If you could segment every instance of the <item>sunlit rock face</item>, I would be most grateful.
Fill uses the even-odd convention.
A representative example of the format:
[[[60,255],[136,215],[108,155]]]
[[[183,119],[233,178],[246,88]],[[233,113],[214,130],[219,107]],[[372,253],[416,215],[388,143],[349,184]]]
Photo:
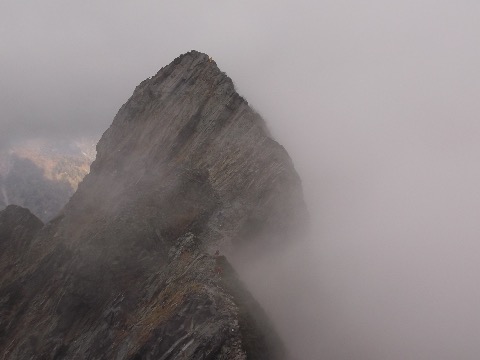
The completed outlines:
[[[95,156],[95,140],[88,138],[73,140],[58,140],[39,138],[32,138],[28,140],[18,141],[8,147],[0,148],[0,210],[11,204],[19,205],[27,208],[45,223],[57,215],[77,189],[79,183],[89,171],[90,165]]]
[[[285,149],[271,138],[262,119],[235,90],[232,82],[207,55],[193,51],[181,56],[139,85],[130,99],[122,106],[111,125],[97,145],[97,156],[90,171],[60,214],[37,232],[32,230],[32,239],[15,254],[14,269],[0,274],[0,313],[1,317],[0,352],[8,359],[287,359],[288,355],[262,310],[240,283],[224,255],[245,251],[266,252],[273,246],[283,246],[303,226],[306,212],[299,178]],[[4,243],[15,241],[8,237]]]

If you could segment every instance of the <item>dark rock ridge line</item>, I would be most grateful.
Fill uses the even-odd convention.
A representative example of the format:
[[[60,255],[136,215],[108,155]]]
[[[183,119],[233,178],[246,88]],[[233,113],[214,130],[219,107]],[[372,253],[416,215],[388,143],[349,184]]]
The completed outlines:
[[[247,292],[224,257],[209,255],[220,246],[232,255],[247,248],[262,252],[285,243],[304,222],[305,209],[300,181],[284,148],[271,138],[262,119],[235,90],[232,82],[207,55],[192,51],[179,57],[137,87],[133,95],[121,108],[97,146],[97,155],[90,172],[59,216],[41,228],[34,219],[5,222],[7,230],[31,222],[20,250],[7,259],[0,258],[12,270],[0,273],[0,353],[7,359],[286,359],[285,351],[264,313]],[[18,237],[8,230],[2,241],[13,249]],[[9,218],[12,209],[0,213],[0,219]]]

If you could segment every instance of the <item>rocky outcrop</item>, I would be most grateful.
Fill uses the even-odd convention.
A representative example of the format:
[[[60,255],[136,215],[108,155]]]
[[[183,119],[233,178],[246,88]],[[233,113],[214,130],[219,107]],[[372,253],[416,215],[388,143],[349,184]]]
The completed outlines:
[[[286,353],[264,314],[236,277],[225,257],[212,255],[218,247],[229,253],[246,250],[265,251],[270,246],[282,246],[304,221],[305,209],[302,197],[300,181],[284,148],[271,138],[262,119],[235,90],[232,82],[207,55],[193,51],[183,55],[138,86],[133,95],[122,107],[97,146],[97,157],[86,177],[60,215],[41,229],[18,258],[17,271],[4,280],[0,293],[1,328],[0,351],[6,359],[232,359],[284,359]]]
[[[33,238],[38,231],[43,227],[43,223],[27,209],[14,205],[10,205],[0,212],[0,284],[10,271],[14,270],[18,263],[18,257],[27,251]]]

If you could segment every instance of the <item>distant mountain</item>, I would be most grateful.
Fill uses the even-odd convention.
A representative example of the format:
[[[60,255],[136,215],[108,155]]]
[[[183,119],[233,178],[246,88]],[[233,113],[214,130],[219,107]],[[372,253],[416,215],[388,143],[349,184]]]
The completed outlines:
[[[275,360],[288,359],[289,355],[264,312],[238,279],[227,258],[241,252],[257,253],[267,252],[292,240],[305,223],[306,212],[300,180],[286,151],[270,135],[263,120],[235,90],[233,83],[207,55],[193,51],[179,57],[137,87],[132,96],[121,108],[97,146],[98,153],[91,169],[59,216],[43,227],[27,210],[10,205],[0,215],[0,244],[11,251],[9,256],[0,256],[0,339],[0,353],[7,359],[174,359]]]
[[[0,152],[0,210],[10,204],[20,205],[29,209],[38,217],[44,221],[48,221],[58,214],[76,190],[79,183],[89,171],[90,165],[95,156],[95,141],[91,139],[84,139],[75,141],[61,142],[44,139],[29,139],[31,140],[18,142],[13,146]]]

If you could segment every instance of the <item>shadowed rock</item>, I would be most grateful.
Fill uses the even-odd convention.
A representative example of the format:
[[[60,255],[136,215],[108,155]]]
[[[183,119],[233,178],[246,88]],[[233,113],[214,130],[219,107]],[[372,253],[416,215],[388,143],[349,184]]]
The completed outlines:
[[[0,212],[0,279],[4,278],[9,270],[19,262],[19,256],[23,255],[28,250],[30,243],[37,232],[43,227],[43,223],[27,209],[14,205],[10,205]]]

